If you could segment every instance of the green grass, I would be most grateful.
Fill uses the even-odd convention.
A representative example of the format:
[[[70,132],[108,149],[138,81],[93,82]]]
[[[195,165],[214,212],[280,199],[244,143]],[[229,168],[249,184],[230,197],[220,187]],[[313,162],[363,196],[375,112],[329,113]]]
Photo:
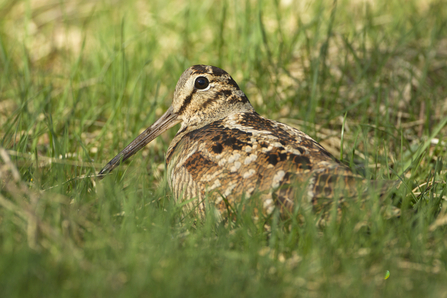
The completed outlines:
[[[341,297],[445,297],[447,290],[447,221],[446,196],[447,88],[447,6],[445,1],[244,1],[82,1],[23,1],[5,0],[0,2],[0,285],[1,297],[272,297],[322,296]],[[370,179],[402,179],[403,183],[392,199],[367,202],[367,208],[343,213],[342,218],[317,228],[315,215],[307,213],[305,224],[273,218],[269,233],[245,211],[230,225],[218,224],[212,217],[198,223],[183,214],[174,203],[165,178],[164,153],[177,130],[170,130],[101,182],[90,177],[140,132],[158,118],[170,104],[177,79],[186,67],[199,63],[219,66],[231,73],[261,115],[299,127]],[[379,208],[401,207],[401,217],[388,219]]]

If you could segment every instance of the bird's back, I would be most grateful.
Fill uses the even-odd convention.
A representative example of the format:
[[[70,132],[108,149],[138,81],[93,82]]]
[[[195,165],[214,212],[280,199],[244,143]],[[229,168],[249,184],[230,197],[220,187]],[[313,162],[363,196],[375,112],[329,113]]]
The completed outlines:
[[[354,197],[357,193],[357,182],[363,179],[337,160],[319,144],[303,132],[284,124],[261,117],[255,112],[233,113],[224,118],[188,132],[179,132],[172,142],[167,152],[168,178],[175,197],[179,201],[190,200],[190,207],[203,211],[206,205],[204,201],[205,195],[210,194],[207,198],[221,212],[228,209],[227,204],[238,204],[242,198],[248,198],[259,193],[265,214],[270,214],[276,207],[283,212],[292,212],[298,200],[311,206],[315,207],[326,201],[332,201],[337,192],[336,185],[343,187],[340,197],[348,195]]]

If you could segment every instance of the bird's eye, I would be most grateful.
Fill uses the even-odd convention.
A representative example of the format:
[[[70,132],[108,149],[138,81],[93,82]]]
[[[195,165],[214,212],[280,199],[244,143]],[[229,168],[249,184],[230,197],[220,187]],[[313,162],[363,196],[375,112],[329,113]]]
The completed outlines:
[[[198,77],[195,81],[195,88],[200,89],[205,89],[209,86],[209,82],[207,78],[205,77]]]

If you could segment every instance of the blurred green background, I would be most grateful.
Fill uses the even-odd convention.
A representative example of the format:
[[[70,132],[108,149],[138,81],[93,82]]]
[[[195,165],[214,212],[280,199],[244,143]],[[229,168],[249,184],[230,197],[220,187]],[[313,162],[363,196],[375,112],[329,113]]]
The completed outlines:
[[[265,1],[164,1],[0,0],[0,291],[2,297],[212,297],[274,297],[351,297],[447,297],[447,210],[445,206],[447,121],[447,2],[438,0]],[[231,73],[260,115],[295,126],[312,136],[334,154],[369,178],[403,180],[398,192],[385,202],[371,201],[368,208],[348,213],[320,228],[315,225],[318,219],[311,216],[303,223],[273,218],[268,232],[248,214],[241,214],[233,224],[216,223],[212,217],[200,223],[182,213],[174,203],[165,178],[164,154],[176,131],[171,129],[101,182],[91,176],[169,107],[177,80],[184,70],[194,64],[212,64]],[[381,209],[393,207],[400,209],[400,217],[387,218]]]

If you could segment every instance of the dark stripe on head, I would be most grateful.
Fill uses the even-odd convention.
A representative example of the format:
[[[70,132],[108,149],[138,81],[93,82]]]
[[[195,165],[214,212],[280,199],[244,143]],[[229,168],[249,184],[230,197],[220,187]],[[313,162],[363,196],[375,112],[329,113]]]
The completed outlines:
[[[213,75],[218,76],[222,76],[227,75],[229,74],[225,71],[217,67],[213,66],[211,66],[211,68]]]
[[[181,107],[178,112],[179,115],[182,114],[182,113],[185,109],[190,103],[192,99],[193,94],[197,92],[197,89],[193,89],[191,94],[187,96],[183,102],[182,106]]]
[[[214,66],[200,65],[195,65],[190,68],[195,72],[193,73],[208,73],[218,77],[228,75],[228,73],[220,68]]]
[[[193,69],[195,73],[208,73],[208,71],[206,67],[206,65],[195,65],[191,67],[192,71]]]
[[[234,95],[232,95],[226,99],[228,105],[229,104],[236,104],[245,103],[245,100],[244,102],[243,98],[237,96],[233,94]],[[246,100],[246,97],[245,98]]]
[[[239,98],[240,101],[244,103],[249,102],[249,101],[246,95],[244,94],[243,96]]]
[[[242,95],[244,96],[236,96],[232,90],[224,90],[222,91],[221,91],[226,97],[229,102],[240,102],[244,103],[249,102],[249,101],[245,94]]]
[[[220,91],[227,97],[228,97],[232,95],[233,93],[233,91],[231,90],[222,90],[224,91]]]
[[[223,93],[227,99],[228,101],[231,97],[232,100],[229,100],[233,102],[236,101],[243,103],[249,102],[249,101],[246,95],[242,92],[242,96],[236,95],[236,93],[240,93],[239,92],[231,90],[224,90],[220,92]]]

